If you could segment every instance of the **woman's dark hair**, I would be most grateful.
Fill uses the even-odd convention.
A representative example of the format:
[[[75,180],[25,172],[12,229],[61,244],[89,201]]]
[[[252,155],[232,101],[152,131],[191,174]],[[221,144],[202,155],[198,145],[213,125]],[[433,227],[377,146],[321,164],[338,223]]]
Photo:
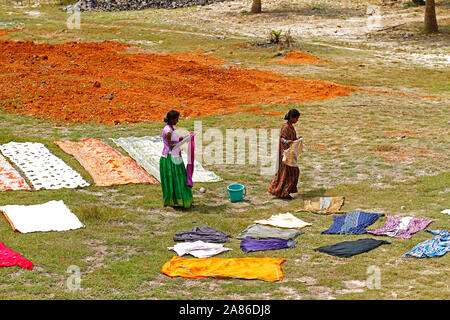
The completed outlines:
[[[291,119],[292,118],[297,118],[301,115],[299,111],[296,109],[292,109],[285,115],[284,119],[287,120]]]
[[[172,111],[169,111],[164,119],[164,122],[168,123],[170,121],[179,117],[180,115],[180,113],[179,112],[175,110],[170,110]]]

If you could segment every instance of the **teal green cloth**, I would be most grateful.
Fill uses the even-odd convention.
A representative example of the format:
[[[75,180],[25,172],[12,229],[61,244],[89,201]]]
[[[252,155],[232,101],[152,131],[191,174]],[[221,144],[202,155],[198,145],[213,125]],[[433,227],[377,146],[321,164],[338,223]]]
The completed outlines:
[[[167,157],[160,157],[160,179],[163,195],[163,200],[164,206],[190,208],[193,202],[193,196],[192,189],[187,184],[186,168],[181,157],[172,158],[170,152]]]

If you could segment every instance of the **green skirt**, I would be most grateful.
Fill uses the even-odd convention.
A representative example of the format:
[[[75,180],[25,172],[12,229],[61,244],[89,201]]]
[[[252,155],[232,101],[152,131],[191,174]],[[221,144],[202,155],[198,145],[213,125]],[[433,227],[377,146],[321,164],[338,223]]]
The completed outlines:
[[[193,196],[192,189],[187,184],[186,168],[181,157],[172,158],[170,152],[167,157],[160,157],[160,179],[163,195],[163,200],[164,206],[179,207],[190,208],[193,202]]]

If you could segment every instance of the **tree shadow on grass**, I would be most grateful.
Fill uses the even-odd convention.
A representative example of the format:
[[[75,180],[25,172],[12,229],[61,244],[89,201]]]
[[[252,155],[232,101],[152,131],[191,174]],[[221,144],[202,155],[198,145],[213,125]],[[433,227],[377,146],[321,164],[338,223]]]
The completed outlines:
[[[210,214],[226,212],[228,208],[228,204],[213,205],[199,204],[195,204],[190,208],[174,207],[173,209],[176,211],[180,212],[184,212],[206,214]]]
[[[300,193],[294,198],[298,199],[297,198],[303,199],[308,198],[320,197],[322,196],[326,193],[326,189],[324,188],[317,188],[319,189],[315,189],[307,191],[303,193]]]

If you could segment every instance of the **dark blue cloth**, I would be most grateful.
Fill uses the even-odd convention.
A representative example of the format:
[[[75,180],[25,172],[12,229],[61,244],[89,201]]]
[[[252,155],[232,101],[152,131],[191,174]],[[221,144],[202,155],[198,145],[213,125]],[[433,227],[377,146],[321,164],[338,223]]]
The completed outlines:
[[[379,217],[384,216],[384,214],[370,213],[365,212],[361,211],[356,211],[345,215],[333,216],[334,222],[331,227],[327,230],[323,231],[322,234],[364,234],[368,232],[364,229],[368,226],[374,223]]]
[[[347,258],[352,256],[358,254],[369,251],[383,244],[389,244],[391,243],[384,240],[379,240],[368,238],[364,239],[360,239],[355,241],[346,241],[327,246],[320,247],[313,250],[329,254],[334,256]]]
[[[247,237],[241,241],[240,247],[244,252],[248,252],[268,250],[273,250],[290,248],[295,247],[297,242],[295,241],[283,239],[278,239],[274,238],[270,239],[255,239]]]

